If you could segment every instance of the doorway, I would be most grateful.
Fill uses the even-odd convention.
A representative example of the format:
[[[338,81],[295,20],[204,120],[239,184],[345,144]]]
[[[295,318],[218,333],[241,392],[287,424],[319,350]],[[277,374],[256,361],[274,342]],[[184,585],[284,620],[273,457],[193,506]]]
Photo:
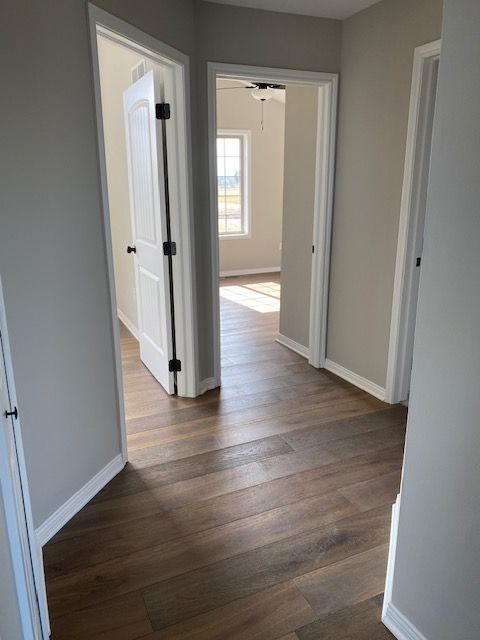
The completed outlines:
[[[321,368],[325,360],[326,317],[329,269],[337,75],[208,63],[210,172],[213,311],[216,368],[212,386],[220,385],[220,316],[226,301],[260,306],[264,313],[277,314],[275,334],[276,340],[307,359],[313,367]],[[295,215],[303,208],[309,218],[304,225]],[[299,143],[303,135],[304,147]]]
[[[197,357],[192,277],[190,125],[187,115],[189,75],[188,57],[96,7],[89,5],[91,37],[106,245],[114,332],[123,457],[127,461],[127,452],[123,384],[125,353],[121,338],[132,338],[137,346],[136,361],[156,383],[159,395],[176,394],[187,397],[197,396]]]
[[[413,354],[419,283],[421,274],[426,205],[429,176],[432,133],[436,99],[439,62],[441,50],[441,40],[415,48],[413,69],[402,197],[400,215],[389,349],[385,400],[393,404],[400,402],[408,403]]]

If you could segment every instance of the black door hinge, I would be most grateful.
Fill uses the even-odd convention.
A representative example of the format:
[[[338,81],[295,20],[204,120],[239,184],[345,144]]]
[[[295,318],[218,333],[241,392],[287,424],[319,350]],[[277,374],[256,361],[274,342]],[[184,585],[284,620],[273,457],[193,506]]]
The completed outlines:
[[[417,257],[416,260],[416,267],[420,267],[421,265],[421,257]]]
[[[177,254],[176,246],[176,242],[172,241],[168,241],[163,243],[163,252],[165,256],[173,256]]]
[[[6,418],[11,417],[15,417],[13,418],[18,419],[18,410],[15,406],[13,411],[5,411],[4,413],[4,417]]]
[[[171,113],[170,104],[168,103],[158,103],[155,105],[156,109],[156,119],[161,120],[166,120],[171,118]]]
[[[177,359],[171,359],[173,360],[169,360],[169,372],[180,372],[181,370],[181,361]]]

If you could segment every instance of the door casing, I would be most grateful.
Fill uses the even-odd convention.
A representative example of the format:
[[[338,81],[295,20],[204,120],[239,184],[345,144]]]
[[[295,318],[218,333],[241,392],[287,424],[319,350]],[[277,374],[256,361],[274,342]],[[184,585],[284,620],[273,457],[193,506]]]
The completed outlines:
[[[216,81],[220,78],[234,78],[249,81],[253,78],[260,81],[313,86],[319,87],[319,100],[317,128],[314,217],[312,267],[310,302],[310,324],[308,358],[309,363],[316,368],[324,368],[326,357],[326,343],[328,298],[335,157],[338,80],[337,74],[265,67],[256,67],[226,63],[208,62],[207,69],[209,156],[209,167],[211,267],[211,283],[212,309],[211,322],[214,350],[214,374],[203,391],[220,386],[221,381],[219,273],[219,249],[217,203],[216,133],[217,127],[216,102]]]
[[[432,103],[435,99],[432,85],[432,65],[439,60],[441,49],[441,39],[415,48],[414,55],[409,114],[404,169],[404,177],[401,202],[394,283],[385,395],[385,401],[393,404],[407,400],[410,383],[410,366],[413,347],[416,301],[412,299],[419,294],[415,292],[414,281],[415,277],[413,263],[416,258],[416,248],[424,231],[424,216],[419,215],[418,193],[420,184],[424,178],[423,172],[430,158],[426,156],[426,128],[432,124],[427,122],[429,118],[433,118]]]
[[[121,362],[120,343],[114,275],[103,127],[97,41],[97,33],[137,52],[162,65],[166,81],[166,101],[170,103],[176,115],[167,129],[167,140],[172,238],[177,244],[177,254],[173,263],[173,280],[175,293],[177,357],[182,361],[182,371],[178,373],[178,395],[192,398],[199,394],[198,344],[194,281],[194,244],[192,235],[193,219],[190,102],[190,76],[188,56],[108,13],[89,3],[88,8],[99,157],[99,170],[102,195],[104,232],[110,300],[116,372],[117,404],[124,463],[128,459]]]

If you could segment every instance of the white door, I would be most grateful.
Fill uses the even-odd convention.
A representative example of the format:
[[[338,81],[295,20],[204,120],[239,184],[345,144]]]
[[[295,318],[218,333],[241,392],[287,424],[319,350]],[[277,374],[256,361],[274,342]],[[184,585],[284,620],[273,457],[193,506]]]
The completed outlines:
[[[7,528],[6,512],[2,495],[4,492],[2,483],[0,494],[0,573],[2,577],[0,581],[0,639],[9,638],[22,640],[22,627],[19,612],[19,606],[12,554],[9,538],[11,534]],[[2,431],[11,428],[10,417],[5,417],[5,412],[10,411],[10,405],[6,382],[6,377],[1,348],[1,333],[0,336],[0,427]],[[4,450],[2,457],[9,459],[12,454]],[[0,445],[6,449],[6,440],[2,437],[0,441]]]
[[[21,446],[15,432],[14,424],[18,411],[12,404],[7,378],[6,361],[6,344],[3,340],[0,326],[0,640],[39,640],[48,636],[47,628],[48,624],[45,618],[45,633],[41,629],[39,602],[32,565],[31,548],[26,519],[26,511],[18,461],[18,450]],[[0,298],[0,316],[2,311]]]
[[[164,255],[163,243],[168,241],[168,215],[166,198],[162,122],[156,119],[156,104],[160,102],[163,93],[161,71],[156,69],[146,74],[124,92],[124,107],[127,149],[131,214],[132,220],[132,245],[127,248],[135,264],[135,271],[141,360],[169,394],[174,393],[174,374],[169,371],[169,363],[173,358],[173,345],[170,288],[169,258]]]

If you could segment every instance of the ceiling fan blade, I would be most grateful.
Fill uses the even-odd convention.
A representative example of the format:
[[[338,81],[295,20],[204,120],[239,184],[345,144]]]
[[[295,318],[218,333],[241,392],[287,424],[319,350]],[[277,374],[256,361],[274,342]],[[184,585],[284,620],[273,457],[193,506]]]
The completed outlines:
[[[217,87],[216,89],[217,91],[224,90],[229,90],[248,89],[254,89],[257,87],[255,86],[240,86],[236,87]]]

